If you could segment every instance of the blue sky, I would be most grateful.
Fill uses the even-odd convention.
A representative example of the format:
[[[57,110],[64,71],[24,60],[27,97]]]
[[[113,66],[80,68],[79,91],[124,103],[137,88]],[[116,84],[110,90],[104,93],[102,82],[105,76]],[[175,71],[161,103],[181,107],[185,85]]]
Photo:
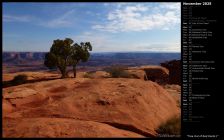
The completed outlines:
[[[69,3],[3,3],[3,51],[49,51],[52,44],[53,40],[58,39],[72,38],[77,43],[90,41],[93,47],[93,52],[107,52],[140,51],[172,52],[180,52],[180,3],[155,3],[150,2],[146,3],[78,3],[73,2]]]

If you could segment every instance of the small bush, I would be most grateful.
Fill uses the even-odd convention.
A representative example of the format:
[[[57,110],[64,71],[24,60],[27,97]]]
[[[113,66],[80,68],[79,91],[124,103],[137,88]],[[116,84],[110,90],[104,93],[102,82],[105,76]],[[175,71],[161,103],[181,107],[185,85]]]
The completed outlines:
[[[14,78],[11,82],[12,85],[16,85],[25,83],[26,82],[28,78],[27,75],[23,74],[21,74],[14,77]]]
[[[130,74],[130,78],[140,79],[140,77],[135,74]]]
[[[132,76],[129,72],[125,70],[125,67],[119,66],[112,66],[107,68],[104,70],[110,74],[112,78],[132,78]]]
[[[181,108],[181,104],[180,100],[177,100],[177,106]]]
[[[86,72],[83,76],[83,78],[95,78],[93,76],[94,72]]]
[[[180,135],[181,127],[181,121],[180,117],[174,117],[170,119],[165,123],[161,124],[157,130],[156,129],[157,133],[161,134],[176,135]]]

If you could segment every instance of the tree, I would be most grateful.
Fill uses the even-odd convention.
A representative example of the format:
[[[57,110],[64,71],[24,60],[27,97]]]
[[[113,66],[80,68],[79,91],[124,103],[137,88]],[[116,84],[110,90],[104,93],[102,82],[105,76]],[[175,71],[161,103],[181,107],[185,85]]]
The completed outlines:
[[[77,64],[81,61],[84,62],[88,61],[88,60],[90,56],[89,50],[90,51],[92,51],[92,44],[91,46],[90,42],[86,42],[86,43],[81,42],[80,45],[76,43],[73,45],[72,52],[72,63],[73,67],[74,79],[76,76],[76,68]]]
[[[91,52],[92,48],[92,47],[90,43],[89,42],[83,43],[81,43],[81,45],[76,44],[78,43],[73,44],[73,40],[69,38],[64,39],[66,40],[60,40],[58,39],[53,41],[53,44],[50,50],[45,56],[45,60],[44,62],[45,66],[46,66],[51,69],[55,67],[57,67],[60,71],[62,75],[61,79],[62,78],[64,78],[68,77],[67,66],[73,66],[74,76],[75,78],[76,76],[76,66],[79,62],[81,60],[85,63],[88,59],[90,55],[91,54],[87,51],[90,50]]]

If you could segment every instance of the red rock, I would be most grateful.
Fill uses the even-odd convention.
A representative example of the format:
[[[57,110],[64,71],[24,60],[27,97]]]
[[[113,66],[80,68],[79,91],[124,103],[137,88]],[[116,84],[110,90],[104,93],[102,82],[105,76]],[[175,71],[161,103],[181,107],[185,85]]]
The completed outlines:
[[[157,135],[156,130],[160,124],[172,117],[180,114],[180,110],[177,106],[176,100],[162,87],[155,82],[147,81],[140,79],[116,78],[98,78],[94,79],[84,78],[70,78],[66,79],[61,79],[25,84],[13,87],[3,88],[3,97],[7,97],[8,102],[14,104],[15,109],[8,111],[7,107],[3,105],[3,113],[4,115],[2,119],[3,125],[3,136],[6,137],[143,137],[153,137]],[[23,91],[35,93],[36,94],[23,94],[22,96],[18,96],[18,88],[21,93]],[[13,95],[20,97],[16,99]]]
[[[161,66],[166,67],[169,71],[169,84],[176,84],[181,85],[181,67],[180,60],[171,60],[173,61],[164,62],[166,63],[161,63]]]

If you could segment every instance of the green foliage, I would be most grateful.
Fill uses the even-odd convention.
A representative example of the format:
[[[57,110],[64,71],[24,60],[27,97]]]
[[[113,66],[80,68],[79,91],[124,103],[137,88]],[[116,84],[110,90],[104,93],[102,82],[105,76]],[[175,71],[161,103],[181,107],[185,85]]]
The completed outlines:
[[[11,80],[11,84],[13,85],[17,85],[22,84],[26,82],[28,78],[27,75],[23,74],[22,74],[15,76],[13,80]]]
[[[50,69],[52,69],[57,66],[57,62],[56,64],[57,60],[57,59],[55,55],[56,54],[51,53],[47,53],[45,56],[45,58],[44,65],[48,67]]]
[[[177,105],[180,109],[181,108],[181,104],[180,100],[177,100]]]
[[[8,93],[12,93],[14,91],[8,91]]]
[[[76,77],[76,66],[80,61],[84,62],[88,61],[88,60],[90,56],[89,50],[90,51],[92,51],[92,44],[91,46],[90,42],[86,42],[86,43],[81,42],[80,45],[76,43],[73,45],[72,49],[71,62],[73,66],[74,77]]]
[[[68,77],[67,66],[73,66],[74,76],[75,78],[76,76],[76,66],[80,61],[85,62],[89,60],[90,55],[89,51],[92,51],[92,47],[90,43],[90,42],[83,43],[77,44],[78,43],[73,44],[73,40],[69,38],[64,39],[66,40],[60,40],[58,39],[53,41],[52,47],[50,48],[50,52],[45,55],[45,59],[44,64],[50,69],[52,69],[56,67],[59,69],[62,75],[62,78]]]
[[[81,60],[83,62],[85,62],[89,59],[90,55],[89,51],[92,51],[92,47],[90,43],[91,42],[87,42],[85,43],[81,42],[80,45],[76,43],[74,45],[72,49],[73,49],[72,54],[73,61],[74,59],[77,63],[78,62]]]
[[[128,69],[124,66],[110,66],[112,67],[105,68],[105,71],[109,73],[110,74],[112,78],[138,78],[136,75],[132,74],[131,74],[125,69]]]
[[[130,74],[131,79],[132,78],[139,79],[141,78],[135,74]]]
[[[92,72],[86,72],[83,76],[83,78],[94,78],[93,74],[95,73]]]
[[[158,129],[156,130],[159,134],[163,134],[176,135],[180,135],[181,131],[180,133],[181,129],[181,121],[180,117],[174,117],[168,120],[168,121],[160,125]]]

